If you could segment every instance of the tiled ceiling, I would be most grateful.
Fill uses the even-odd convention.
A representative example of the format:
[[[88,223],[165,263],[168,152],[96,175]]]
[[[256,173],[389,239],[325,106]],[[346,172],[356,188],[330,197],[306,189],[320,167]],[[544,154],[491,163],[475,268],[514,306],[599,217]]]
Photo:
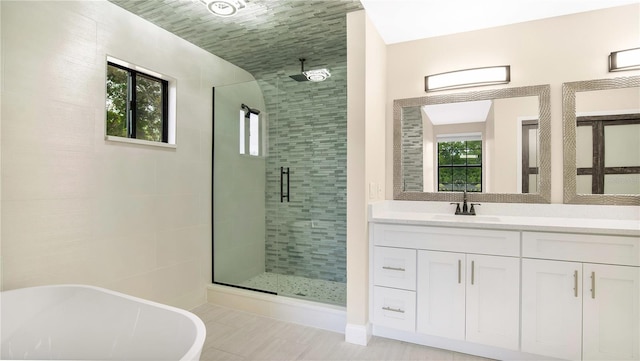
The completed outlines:
[[[306,58],[305,69],[331,67],[337,57],[346,60],[346,13],[362,9],[360,0],[246,0],[247,6],[234,17],[226,18],[213,16],[199,0],[108,0],[113,3],[250,72],[258,79],[267,74],[283,70],[292,74],[300,71],[299,57]]]

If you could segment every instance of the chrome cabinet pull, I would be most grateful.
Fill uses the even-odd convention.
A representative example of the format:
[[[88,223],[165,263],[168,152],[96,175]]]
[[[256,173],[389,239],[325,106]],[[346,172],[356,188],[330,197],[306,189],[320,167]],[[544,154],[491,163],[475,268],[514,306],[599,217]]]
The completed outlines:
[[[461,284],[461,260],[458,260],[458,283]]]
[[[591,275],[591,289],[592,299],[595,299],[596,290],[595,277],[595,272],[592,272]]]
[[[578,297],[578,272],[576,269],[574,272],[574,296],[577,297]]]
[[[401,309],[398,309],[385,306],[386,307],[382,307],[383,310],[392,312],[401,313],[405,313],[405,311]]]
[[[475,278],[474,261],[472,261],[471,264],[471,285],[474,285]]]
[[[386,270],[399,271],[403,272],[407,270],[405,268],[397,267],[383,266],[382,269]]]

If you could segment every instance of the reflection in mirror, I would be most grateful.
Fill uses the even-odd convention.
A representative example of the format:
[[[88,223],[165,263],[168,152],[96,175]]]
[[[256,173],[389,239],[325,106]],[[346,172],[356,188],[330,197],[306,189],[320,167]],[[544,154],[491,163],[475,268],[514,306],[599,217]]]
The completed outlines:
[[[549,118],[548,85],[542,86],[516,88],[396,100],[394,106],[394,199],[431,200],[454,200],[463,189],[473,194],[474,200],[501,202],[548,202],[548,174],[549,147],[543,133],[548,134]]]
[[[538,185],[538,126],[538,96],[523,97],[441,104],[433,104],[420,107],[406,107],[402,109],[402,160],[404,168],[403,191],[433,192],[446,191],[458,191],[496,193],[537,193]]]
[[[565,203],[626,204],[640,204],[640,77],[630,77],[567,83],[563,84],[563,116],[565,136],[564,158],[565,162]]]

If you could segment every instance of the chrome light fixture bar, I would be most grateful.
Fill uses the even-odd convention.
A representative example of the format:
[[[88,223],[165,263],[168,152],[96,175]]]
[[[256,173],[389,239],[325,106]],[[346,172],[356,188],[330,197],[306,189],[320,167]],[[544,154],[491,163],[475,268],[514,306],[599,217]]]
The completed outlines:
[[[328,69],[324,68],[323,69],[319,69],[307,71],[302,72],[305,77],[306,75],[307,80],[315,82],[320,82],[325,80],[331,76],[331,75]]]
[[[224,17],[230,17],[236,15],[237,11],[247,6],[244,0],[200,0],[207,8],[211,13],[217,16]]]
[[[472,87],[506,83],[510,82],[510,65],[498,66],[478,68],[455,71],[425,76],[425,92]]]
[[[631,70],[635,70],[640,69],[640,48],[634,48],[610,53],[609,58],[609,72]]]

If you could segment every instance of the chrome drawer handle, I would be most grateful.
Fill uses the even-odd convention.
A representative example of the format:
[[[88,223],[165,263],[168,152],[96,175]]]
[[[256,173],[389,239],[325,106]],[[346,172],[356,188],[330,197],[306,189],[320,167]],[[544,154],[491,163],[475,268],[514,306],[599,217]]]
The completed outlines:
[[[388,311],[400,313],[405,313],[405,311],[401,309],[397,309],[389,307],[385,307],[387,306],[381,308],[384,309],[382,310]]]
[[[399,271],[403,272],[407,270],[404,268],[397,267],[383,266],[382,269],[386,270]]]
[[[475,268],[474,261],[472,261],[471,264],[471,285],[474,285],[475,279]]]
[[[576,269],[574,272],[574,297],[578,298],[578,272]]]

